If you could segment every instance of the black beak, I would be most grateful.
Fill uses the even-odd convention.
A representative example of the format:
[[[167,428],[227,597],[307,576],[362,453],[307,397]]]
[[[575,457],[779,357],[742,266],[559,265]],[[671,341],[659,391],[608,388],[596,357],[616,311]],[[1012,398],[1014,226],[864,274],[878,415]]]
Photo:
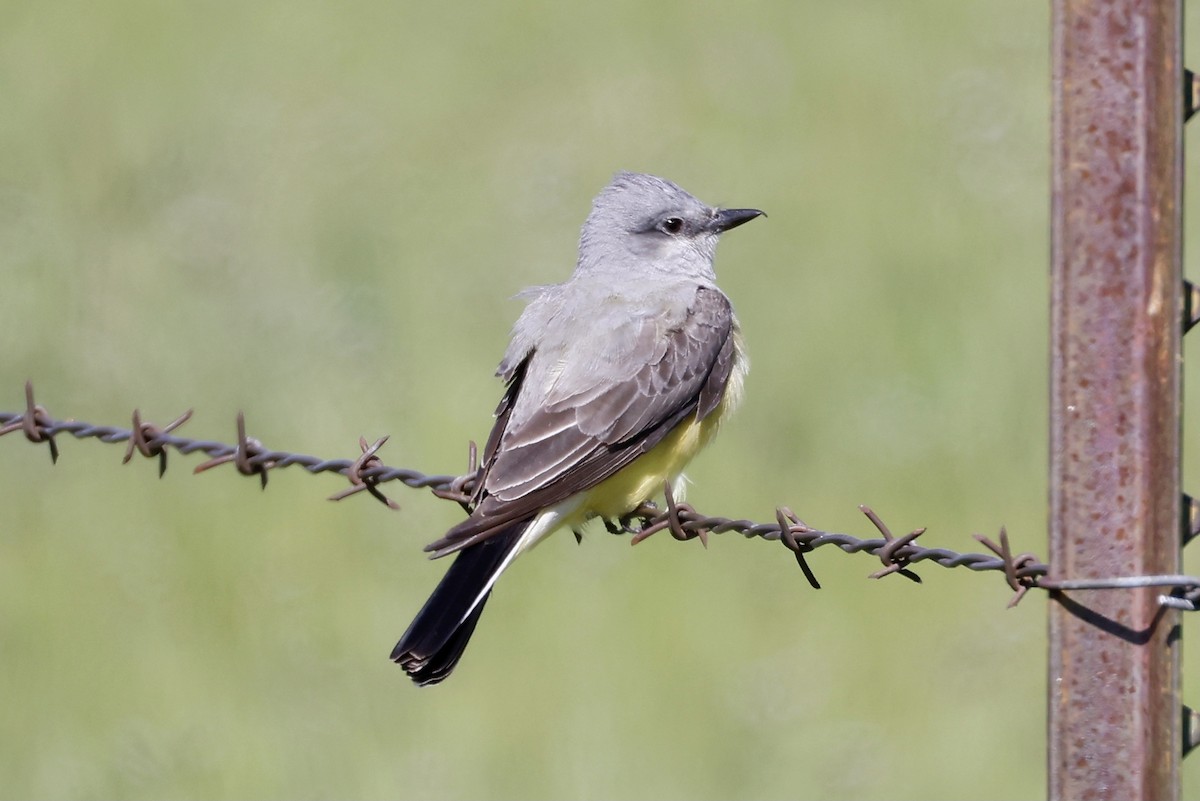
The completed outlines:
[[[709,225],[710,230],[716,233],[720,233],[732,229],[760,216],[766,216],[764,211],[756,209],[718,209]]]

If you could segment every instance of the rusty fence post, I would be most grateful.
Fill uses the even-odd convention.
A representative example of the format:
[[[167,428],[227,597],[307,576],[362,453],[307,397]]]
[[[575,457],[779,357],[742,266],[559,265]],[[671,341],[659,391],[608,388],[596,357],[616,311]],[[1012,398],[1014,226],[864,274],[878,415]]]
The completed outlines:
[[[1183,123],[1182,12],[1180,0],[1053,0],[1053,132],[1050,531],[1050,562],[1054,578],[1098,578],[1177,573],[1180,565],[1180,409],[1182,128]],[[1048,787],[1050,799],[1178,799],[1180,791],[1179,611],[1161,608],[1153,589],[1056,592],[1049,606],[1049,688]]]

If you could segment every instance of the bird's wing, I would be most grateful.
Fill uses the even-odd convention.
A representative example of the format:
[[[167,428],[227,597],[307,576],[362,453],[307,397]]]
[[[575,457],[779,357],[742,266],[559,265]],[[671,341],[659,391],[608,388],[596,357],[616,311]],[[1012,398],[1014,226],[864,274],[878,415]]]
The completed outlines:
[[[508,389],[497,410],[497,420],[486,447],[476,509],[469,518],[425,549],[438,557],[484,539],[504,527],[599,484],[654,447],[683,420],[694,414],[700,420],[715,410],[722,398],[734,364],[734,319],[728,299],[716,289],[700,287],[682,324],[663,333],[656,318],[643,319],[627,342],[618,376],[601,370],[573,372],[571,382],[558,381],[530,414],[513,415],[526,387],[530,356],[515,370]]]

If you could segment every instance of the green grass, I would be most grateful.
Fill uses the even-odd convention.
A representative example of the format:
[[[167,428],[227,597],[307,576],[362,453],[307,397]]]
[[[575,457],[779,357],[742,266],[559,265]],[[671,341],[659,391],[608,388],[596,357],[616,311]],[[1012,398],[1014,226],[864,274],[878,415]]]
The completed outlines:
[[[871,503],[896,530],[928,525],[927,544],[975,551],[970,534],[1007,527],[1017,547],[1045,554],[1048,261],[1049,18],[1044,2],[570,4],[204,3],[7,4],[0,36],[0,408],[17,409],[26,377],[55,415],[122,424],[134,406],[159,423],[194,405],[190,435],[230,440],[237,409],[268,446],[324,455],[353,455],[358,437],[391,436],[384,459],[431,472],[460,472],[468,439],[484,438],[501,385],[492,377],[524,286],[565,279],[591,196],[620,168],[662,173],[709,202],[761,207],[771,215],[726,237],[716,267],[743,323],[753,362],[744,410],[693,468],[689,499],[706,512],[768,520],[785,503],[814,525],[870,536],[856,504]],[[416,690],[385,657],[443,570],[419,550],[458,517],[453,505],[394,486],[398,514],[364,498],[329,504],[336,480],[278,472],[266,492],[229,470],[191,476],[196,457],[176,459],[161,482],[148,462],[119,467],[120,448],[64,440],[59,465],[12,436],[0,442],[0,699],[0,798],[1014,798],[1044,794],[1045,598],[1035,595],[1011,611],[1002,577],[923,567],[924,585],[867,581],[871,559],[822,549],[810,558],[826,589],[813,593],[783,548],[727,535],[704,549],[659,536],[635,549],[597,529],[582,544],[557,536],[506,575],[457,674],[435,689]]]

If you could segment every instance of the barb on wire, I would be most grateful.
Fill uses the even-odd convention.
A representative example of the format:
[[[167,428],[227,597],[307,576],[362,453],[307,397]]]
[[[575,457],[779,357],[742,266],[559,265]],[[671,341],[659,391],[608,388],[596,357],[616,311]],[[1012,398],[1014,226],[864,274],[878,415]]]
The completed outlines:
[[[193,472],[198,474],[221,464],[232,462],[240,473],[247,476],[260,475],[261,487],[265,490],[268,479],[267,471],[278,463],[271,458],[271,454],[259,440],[247,437],[244,414],[239,411],[237,417],[237,443],[232,452],[217,456],[197,466]]]
[[[978,541],[1002,559],[1007,581],[1014,594],[1008,605],[1009,609],[1017,604],[1031,587],[1037,585],[1027,576],[1023,576],[1019,573],[1022,568],[1037,562],[1037,558],[1031,553],[1025,552],[1014,557],[1011,550],[1006,529],[1002,527],[999,534],[1000,544],[998,545],[983,535],[974,535]]]
[[[51,424],[53,421],[44,407],[35,404],[31,381],[25,381],[26,411],[22,414],[8,414],[0,417],[0,436],[19,430],[23,432],[28,440],[33,443],[48,442],[52,463],[56,463],[59,455]]]
[[[134,409],[132,417],[133,426],[126,451],[122,463],[127,464],[132,458],[135,451],[148,458],[159,456],[159,477],[164,476],[167,466],[167,452],[159,439],[160,435],[173,431],[191,418],[193,410],[189,409],[173,421],[161,428],[150,423],[141,422],[140,410]]]
[[[877,579],[892,573],[897,573],[917,583],[921,583],[920,577],[905,567],[908,561],[903,549],[925,532],[926,528],[920,528],[898,538],[893,537],[890,531],[877,514],[868,506],[860,505],[860,509],[880,532],[886,543],[877,554],[884,565],[883,569],[874,573],[869,577]]]
[[[1015,606],[1033,586],[1052,591],[1170,587],[1171,594],[1158,596],[1163,606],[1194,611],[1200,610],[1200,578],[1185,576],[1152,576],[1087,580],[1049,578],[1050,568],[1031,553],[1013,554],[1007,532],[1001,528],[998,543],[980,535],[974,535],[992,554],[966,553],[917,545],[916,539],[925,533],[924,527],[896,537],[878,514],[865,505],[859,508],[881,535],[868,540],[812,528],[785,506],[777,508],[772,523],[704,516],[689,504],[677,502],[671,486],[665,486],[665,509],[648,502],[617,521],[603,521],[610,532],[630,535],[634,545],[665,529],[677,540],[699,539],[706,547],[709,535],[734,531],[746,537],[781,542],[793,555],[810,585],[817,590],[821,586],[805,557],[816,549],[831,544],[848,553],[865,552],[879,559],[883,567],[869,576],[878,579],[894,573],[920,583],[913,567],[925,561],[947,568],[965,567],[973,571],[1002,571],[1013,594],[1008,606]],[[262,442],[247,435],[244,415],[238,416],[236,445],[180,437],[174,432],[192,418],[191,409],[162,428],[141,419],[140,411],[134,411],[132,430],[54,418],[34,400],[32,384],[27,382],[24,412],[0,412],[0,436],[21,431],[31,443],[48,443],[53,461],[58,461],[57,434],[68,434],[78,439],[95,438],[107,443],[128,442],[122,463],[128,463],[136,452],[148,458],[159,458],[159,476],[165,474],[167,449],[173,449],[183,455],[199,452],[210,457],[193,470],[196,474],[230,462],[244,476],[258,475],[265,489],[268,471],[296,465],[311,473],[332,472],[345,476],[352,485],[329,498],[337,501],[364,491],[394,510],[400,507],[378,490],[381,483],[396,480],[412,488],[429,488],[437,497],[453,501],[470,511],[479,468],[476,443],[469,444],[467,472],[458,476],[424,474],[416,470],[386,466],[378,454],[388,438],[383,437],[370,444],[360,437],[360,454],[354,459],[331,459],[268,449]]]
[[[368,445],[365,438],[360,437],[361,456],[353,462],[345,473],[352,486],[330,496],[329,500],[338,501],[364,490],[388,507],[394,510],[400,510],[400,505],[386,497],[377,487],[378,478],[364,476],[364,471],[372,467],[382,466],[383,462],[377,455],[378,450],[388,441],[389,437],[385,436],[378,439],[373,444]]]
[[[437,486],[431,487],[432,493],[437,497],[458,503],[468,514],[473,508],[473,492],[479,467],[478,462],[477,447],[475,441],[470,441],[468,445],[468,465],[465,473],[447,482],[445,486]]]
[[[781,535],[780,539],[787,548],[792,551],[798,565],[804,574],[811,587],[820,590],[821,586],[806,559],[805,554],[813,550],[813,546],[798,542],[793,526],[798,530],[813,531],[805,524],[787,506],[781,506],[776,511],[776,519],[780,529]]]

